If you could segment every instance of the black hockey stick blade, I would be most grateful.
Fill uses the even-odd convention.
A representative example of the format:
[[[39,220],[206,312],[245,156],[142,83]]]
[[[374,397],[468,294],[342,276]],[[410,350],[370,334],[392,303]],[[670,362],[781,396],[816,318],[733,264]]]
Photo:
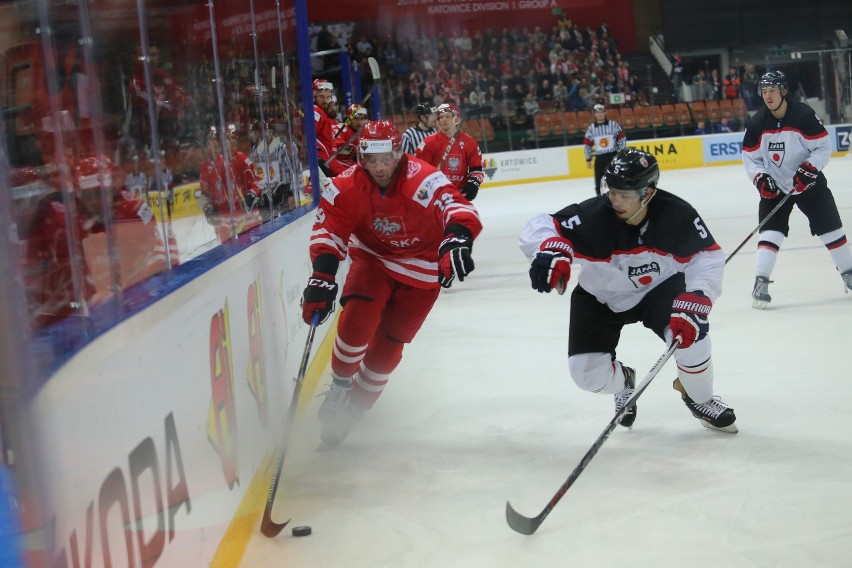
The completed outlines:
[[[530,535],[534,533],[553,509],[573,485],[615,429],[623,417],[635,404],[638,399],[681,343],[679,335],[660,357],[643,380],[637,387],[622,409],[611,419],[607,426],[583,457],[579,463],[537,517],[529,518],[517,513],[507,501],[506,517],[508,525],[515,531],[525,535]]]
[[[544,516],[540,515],[533,518],[523,516],[514,509],[509,501],[506,502],[506,519],[510,527],[518,533],[526,535],[532,535],[544,520]]]
[[[289,440],[293,427],[303,381],[305,376],[316,329],[319,324],[320,311],[314,311],[306,343],[295,384],[294,390],[288,410],[283,440],[278,450],[275,469],[274,469],[260,528],[261,533],[267,537],[272,538],[278,535],[287,525],[290,521],[289,519],[283,523],[277,523],[272,520],[271,515],[275,497],[280,481]]]
[[[478,117],[491,115],[493,112],[493,107],[490,105],[484,105],[469,109],[465,114],[466,118],[474,118]]]

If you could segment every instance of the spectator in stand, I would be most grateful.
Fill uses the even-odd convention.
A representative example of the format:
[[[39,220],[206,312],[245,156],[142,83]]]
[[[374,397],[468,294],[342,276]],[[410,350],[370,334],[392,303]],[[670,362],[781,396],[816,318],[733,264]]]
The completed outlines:
[[[740,97],[740,86],[741,82],[736,68],[732,66],[729,69],[729,73],[725,75],[723,83],[724,85],[724,99],[735,99]]]
[[[682,92],[684,68],[682,61],[682,57],[679,55],[675,55],[670,76],[674,90],[674,98],[676,102],[682,101]]]
[[[595,104],[593,108],[594,122],[588,127],[583,140],[585,157],[588,169],[592,169],[592,159],[594,150],[595,194],[601,196],[601,189],[600,185],[604,172],[609,164],[618,152],[626,147],[626,136],[620,124],[607,118],[607,112],[604,104]]]
[[[712,68],[707,83],[707,100],[720,100],[722,93],[722,82],[717,68]]]
[[[702,101],[707,99],[707,78],[703,69],[699,69],[693,78],[692,83],[692,92],[693,100],[698,101]]]
[[[694,132],[695,135],[700,135],[709,134],[713,131],[707,127],[704,120],[699,120],[697,123],[697,127]]]
[[[745,101],[748,110],[751,111],[756,110],[757,87],[759,78],[755,70],[755,66],[747,62],[744,66],[744,70],[741,82],[741,87],[742,95]]]
[[[735,132],[727,117],[722,117],[720,122],[716,125],[716,129],[715,129],[717,133],[726,133]]]

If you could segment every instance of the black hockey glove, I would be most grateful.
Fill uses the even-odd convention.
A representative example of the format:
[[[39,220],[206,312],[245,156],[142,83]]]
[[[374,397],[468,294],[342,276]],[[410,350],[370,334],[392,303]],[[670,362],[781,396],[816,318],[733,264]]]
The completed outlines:
[[[815,167],[808,162],[803,162],[798,168],[793,178],[793,188],[790,192],[795,195],[799,194],[810,188],[816,183],[819,173]]]
[[[478,193],[480,182],[474,178],[468,178],[465,182],[460,189],[460,191],[464,197],[470,201],[473,201],[476,197]]]
[[[479,192],[479,187],[482,183],[482,181],[485,177],[482,171],[477,170],[469,173],[463,185],[459,191],[469,201],[473,201]]]
[[[532,288],[541,293],[549,293],[552,289],[556,289],[560,295],[564,293],[566,285],[570,278],[571,268],[571,263],[573,259],[573,249],[568,241],[560,237],[550,237],[539,245],[539,251],[532,260],[529,272]]]
[[[310,325],[314,311],[319,311],[319,323],[323,323],[335,309],[335,303],[338,287],[335,281],[335,276],[339,262],[333,255],[326,254],[318,256],[313,265],[314,270],[309,279],[303,294],[302,302],[303,320]]]
[[[761,198],[766,199],[773,199],[778,196],[779,191],[775,181],[768,173],[760,173],[755,176],[753,182],[760,194]]]
[[[471,255],[473,240],[471,233],[467,228],[459,224],[453,224],[446,227],[444,237],[439,249],[438,272],[438,281],[443,288],[450,288],[455,277],[458,277],[459,281],[463,281],[468,274],[474,270],[474,263]]]

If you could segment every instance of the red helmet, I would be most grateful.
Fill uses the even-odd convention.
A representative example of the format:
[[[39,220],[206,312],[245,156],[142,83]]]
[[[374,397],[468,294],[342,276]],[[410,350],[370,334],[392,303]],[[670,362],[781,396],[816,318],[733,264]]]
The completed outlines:
[[[443,113],[451,113],[453,116],[453,122],[457,124],[461,121],[461,115],[460,111],[457,106],[451,103],[443,103],[436,108],[435,112],[439,117]]]
[[[74,167],[74,172],[78,187],[83,190],[90,189],[95,189],[101,187],[109,187],[112,185],[111,162],[106,158],[99,159],[94,156],[87,156],[77,161]]]
[[[329,81],[325,79],[315,79],[313,82],[313,90],[315,93],[319,91],[333,91],[334,89],[333,84]]]
[[[358,118],[367,118],[368,116],[367,109],[359,104],[353,104],[348,107],[347,112],[347,117],[351,120]]]
[[[385,120],[378,121],[370,121],[362,128],[359,140],[359,149],[362,154],[379,153],[400,152],[401,148],[401,135],[393,122]]]

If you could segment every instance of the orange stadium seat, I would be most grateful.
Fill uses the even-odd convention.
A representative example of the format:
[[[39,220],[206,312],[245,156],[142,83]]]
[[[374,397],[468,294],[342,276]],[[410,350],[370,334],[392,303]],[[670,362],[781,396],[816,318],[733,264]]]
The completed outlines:
[[[721,120],[721,114],[718,101],[713,100],[709,100],[705,102],[705,106],[707,110],[707,117],[710,122],[715,124]]]
[[[650,123],[652,127],[662,127],[664,123],[663,118],[663,114],[659,105],[652,105],[649,107],[649,113]]]
[[[747,120],[749,115],[748,113],[747,106],[743,98],[737,98],[732,100],[732,107],[735,118],[740,121],[743,122]]]
[[[555,112],[550,115],[550,121],[551,133],[552,135],[561,136],[566,132],[566,126],[565,122],[564,113],[560,112]]]
[[[730,121],[734,120],[734,116],[732,103],[732,99],[723,99],[718,102],[721,118],[726,118]]]
[[[576,111],[563,111],[561,114],[561,120],[565,125],[565,129],[567,133],[571,134],[576,133],[580,130],[580,126],[578,121]]]
[[[637,105],[634,109],[634,116],[636,123],[636,128],[641,129],[645,129],[650,127],[650,114],[649,107]]]
[[[474,119],[470,119],[465,122],[465,130],[470,136],[478,141],[482,140],[483,136],[482,130],[480,126],[479,121]]]
[[[577,112],[577,121],[580,132],[585,133],[588,128],[593,120],[591,112],[587,110],[581,110]]]
[[[536,132],[539,137],[548,137],[551,132],[550,119],[550,115],[543,113],[538,113],[534,115],[534,124]]]
[[[492,141],[495,139],[495,135],[492,124],[488,118],[484,118],[479,120],[480,127],[483,134],[483,138],[488,141]]]
[[[706,121],[707,117],[707,113],[706,106],[704,101],[693,101],[691,104],[691,109],[694,122]]]
[[[670,104],[664,104],[660,106],[660,110],[662,114],[664,124],[667,126],[675,126],[678,124],[677,120],[677,116],[674,105]]]
[[[633,109],[629,107],[623,107],[620,111],[620,122],[623,129],[627,130],[631,130],[636,128],[636,122]]]
[[[685,103],[678,103],[674,105],[677,118],[677,123],[682,126],[690,125],[692,121],[690,113],[689,106]]]

